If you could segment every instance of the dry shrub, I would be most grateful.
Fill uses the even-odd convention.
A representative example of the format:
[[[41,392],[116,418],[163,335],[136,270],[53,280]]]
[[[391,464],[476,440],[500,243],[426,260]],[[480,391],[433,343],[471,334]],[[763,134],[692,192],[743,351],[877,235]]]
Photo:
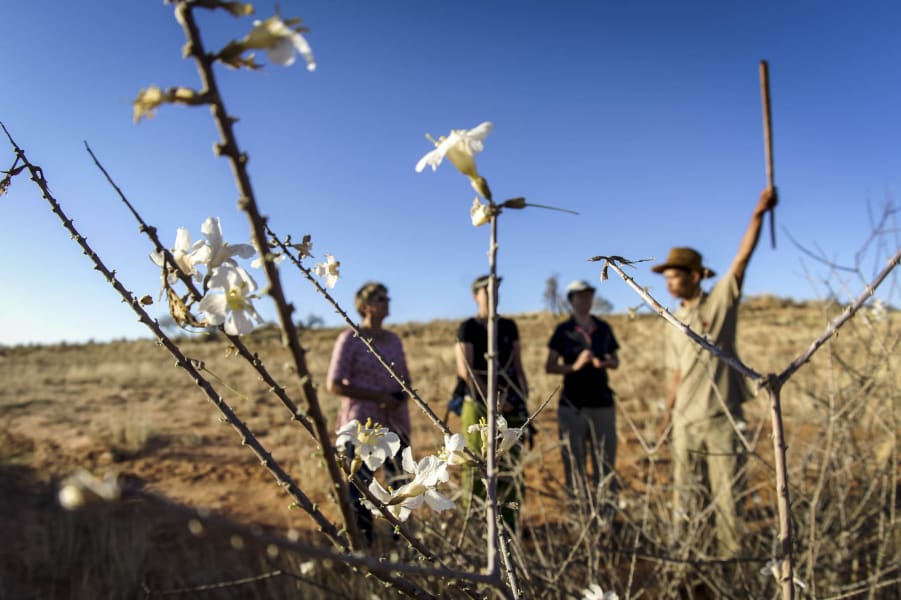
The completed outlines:
[[[309,523],[299,511],[287,511],[287,499],[215,416],[209,405],[151,341],[11,349],[0,363],[0,375],[7,384],[0,393],[0,411],[23,428],[3,438],[1,480],[8,488],[13,474],[27,471],[34,480],[14,494],[6,494],[13,533],[33,542],[6,545],[0,597],[17,597],[22,589],[52,597],[140,596],[142,581],[157,592],[249,577],[282,569],[297,576],[306,557],[285,550],[275,559],[249,539],[240,554],[228,544],[228,535],[208,528],[208,538],[191,539],[184,520],[146,503],[99,513],[61,515],[52,503],[51,480],[81,464],[100,471],[112,438],[141,440],[139,421],[147,422],[150,442],[134,455],[124,453],[118,466],[154,491],[280,533]],[[564,496],[553,401],[537,420],[539,435],[523,460],[526,491],[520,528],[508,549],[527,597],[575,598],[594,580],[626,597],[772,597],[778,592],[774,578],[759,574],[770,557],[777,532],[768,407],[762,394],[745,406],[755,453],[748,457],[742,562],[725,563],[714,560],[708,511],[694,516],[679,537],[673,537],[667,446],[650,453],[666,387],[661,342],[665,325],[653,316],[608,317],[622,345],[621,367],[610,376],[618,397],[620,493],[614,496],[605,484],[597,496],[570,501]],[[886,321],[857,318],[784,388],[797,576],[818,597],[896,597],[899,564],[898,485],[899,378],[896,361],[900,316],[894,311]],[[200,339],[183,341],[186,352],[227,383],[226,398],[314,500],[333,518],[338,517],[327,491],[328,478],[310,438],[263,387],[255,373],[222,346]],[[783,366],[820,332],[836,309],[829,304],[748,299],[743,306],[738,346],[747,362],[764,371]],[[452,347],[456,323],[399,324],[417,389],[441,415],[453,383]],[[285,574],[187,597],[297,597],[334,597],[362,598],[385,593],[381,586],[341,565],[317,566],[310,585]],[[484,524],[481,512],[434,515],[426,509],[413,515],[409,525],[449,566],[476,570],[485,562]],[[545,345],[556,319],[539,313],[517,316],[523,340],[523,356],[532,389],[531,407],[553,395],[561,380],[544,374]],[[292,381],[286,352],[277,333],[264,329],[247,341],[281,380]],[[337,329],[304,331],[302,340],[315,381],[323,381]],[[422,456],[441,445],[433,426],[412,406],[414,455]],[[415,562],[413,553],[380,522],[375,554]],[[421,580],[424,587],[445,597],[466,597],[463,591],[444,582]],[[333,420],[338,401],[323,393],[325,413]],[[89,431],[97,444],[68,445]],[[129,378],[127,365],[140,365],[141,377]],[[105,365],[89,378],[84,364]],[[56,365],[57,377],[45,380],[48,364]],[[477,597],[490,592],[473,585]],[[88,567],[76,570],[77,557]]]

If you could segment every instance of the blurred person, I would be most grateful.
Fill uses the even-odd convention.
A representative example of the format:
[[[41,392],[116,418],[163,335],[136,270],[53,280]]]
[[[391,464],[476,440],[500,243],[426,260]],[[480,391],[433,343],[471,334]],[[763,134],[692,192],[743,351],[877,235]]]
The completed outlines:
[[[743,454],[735,427],[744,427],[742,404],[750,395],[741,374],[696,344],[680,330],[667,325],[667,366],[674,374],[660,431],[663,436],[672,423],[672,448],[675,519],[677,523],[698,514],[701,509],[697,492],[706,483],[696,477],[696,472],[706,470],[710,493],[715,507],[716,539],[720,556],[727,558],[738,556],[740,548],[738,528],[736,483],[739,478]],[[672,247],[665,263],[654,266],[651,270],[664,275],[669,293],[681,303],[674,316],[726,353],[736,356],[736,331],[742,284],[748,263],[756,247],[765,214],[778,203],[775,189],[767,188],[761,194],[738,250],[726,275],[707,293],[702,290],[701,281],[716,274],[703,265],[702,255],[690,247]]]
[[[337,418],[336,430],[355,419],[363,425],[370,419],[397,434],[402,442],[397,457],[409,443],[411,429],[407,398],[400,386],[354,332],[350,329],[340,332],[335,344],[327,373],[326,384],[329,392],[340,396],[341,403]],[[412,385],[401,340],[397,335],[383,328],[383,322],[389,314],[389,299],[387,287],[377,282],[367,282],[355,293],[355,307],[361,316],[360,335],[368,340],[407,385]],[[372,543],[373,533],[372,512],[360,505],[361,493],[351,484],[350,493],[356,513],[358,526],[368,542]],[[386,472],[392,486],[397,488],[402,482],[399,459],[385,461]],[[371,481],[373,474],[364,464],[357,473],[366,485]]]
[[[462,396],[461,424],[467,447],[480,457],[482,444],[480,431],[469,432],[469,427],[488,417],[486,407],[489,297],[488,292],[490,277],[485,275],[475,279],[471,285],[472,296],[477,308],[477,315],[461,323],[458,329],[455,350],[457,369],[457,386],[456,397]],[[528,396],[528,384],[522,365],[518,327],[512,319],[498,317],[497,332],[497,390],[500,412],[510,428],[522,427],[528,419],[526,400]],[[508,526],[515,530],[517,526],[518,505],[522,502],[523,488],[518,473],[522,447],[518,445],[499,458],[497,494],[501,515]],[[477,467],[465,467],[463,473],[463,506],[468,509],[473,496],[485,498],[486,490]],[[528,427],[525,435],[529,440],[534,430]],[[498,288],[501,279],[496,278]]]
[[[614,473],[617,445],[614,393],[609,384],[607,371],[619,367],[617,352],[619,345],[609,324],[590,314],[596,289],[583,280],[575,280],[567,286],[566,291],[571,310],[571,317],[558,325],[548,343],[548,353],[545,369],[548,374],[563,374],[563,385],[558,408],[558,429],[567,488],[573,496],[590,481],[589,493],[596,493],[603,474]],[[592,469],[590,480],[588,476],[586,454],[591,455]],[[610,487],[616,490],[617,482],[613,479]]]

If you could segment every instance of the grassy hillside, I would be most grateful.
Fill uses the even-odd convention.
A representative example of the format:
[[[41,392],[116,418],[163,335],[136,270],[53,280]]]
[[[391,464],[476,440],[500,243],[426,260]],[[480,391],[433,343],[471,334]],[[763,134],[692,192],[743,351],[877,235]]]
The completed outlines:
[[[0,496],[6,516],[0,532],[8,540],[0,573],[0,597],[25,591],[74,598],[95,589],[120,590],[125,598],[152,572],[158,589],[261,572],[263,559],[250,547],[241,549],[254,558],[235,571],[178,559],[188,576],[158,555],[158,538],[172,527],[170,559],[183,551],[196,557],[205,552],[224,560],[212,539],[188,552],[179,518],[147,503],[132,504],[114,514],[125,524],[110,531],[92,526],[91,515],[61,515],[53,502],[53,484],[79,466],[98,474],[113,468],[143,490],[247,524],[261,525],[276,531],[312,529],[311,521],[300,511],[288,509],[289,500],[189,379],[153,341],[4,348],[0,358]],[[861,314],[783,389],[800,578],[829,595],[898,570],[898,547],[878,540],[901,540],[898,521],[898,432],[901,419],[901,378],[896,367],[899,315],[895,311],[884,321]],[[578,512],[563,499],[555,416],[558,377],[543,374],[547,341],[557,320],[550,314],[515,315],[522,336],[524,361],[532,392],[530,408],[552,399],[537,421],[539,436],[525,457],[527,494],[522,514],[533,535],[521,545],[540,544],[542,565],[561,569],[573,583],[601,577],[619,589],[656,595],[710,593],[725,576],[717,567],[700,567],[693,576],[671,558],[680,551],[664,544],[669,500],[667,446],[651,453],[668,383],[663,360],[663,320],[648,314],[607,316],[621,345],[621,367],[610,375],[618,400],[619,472],[624,485],[614,531],[588,535],[594,541],[575,559],[563,560],[574,545],[590,543],[573,522]],[[338,517],[327,491],[327,476],[309,437],[222,338],[195,335],[181,340],[186,354],[203,365],[204,373],[264,445],[327,515]],[[780,371],[815,339],[841,307],[764,297],[747,299],[742,308],[738,347],[744,361],[761,373]],[[747,573],[757,574],[776,534],[768,401],[763,393],[745,407],[755,452],[749,461]],[[388,325],[403,338],[416,390],[442,416],[454,381],[453,344],[456,322]],[[300,404],[299,386],[277,332],[263,329],[248,338],[248,344]],[[304,330],[302,341],[315,383],[322,384],[337,329]],[[441,436],[413,405],[413,444],[417,457],[440,447]],[[69,568],[95,551],[98,565],[108,564],[110,553],[122,557],[120,568],[91,571],[80,580]],[[745,583],[749,592],[773,592],[774,584],[756,574]],[[232,598],[256,589],[252,597],[276,597],[275,588],[241,586]],[[329,423],[334,423],[338,400],[320,389]],[[543,578],[535,576],[531,585],[544,590]],[[555,590],[564,598],[567,588],[557,581]],[[319,569],[319,585],[331,585]],[[897,583],[873,593],[897,591]],[[460,423],[451,415],[449,426],[456,431]],[[427,536],[428,510],[421,515]]]

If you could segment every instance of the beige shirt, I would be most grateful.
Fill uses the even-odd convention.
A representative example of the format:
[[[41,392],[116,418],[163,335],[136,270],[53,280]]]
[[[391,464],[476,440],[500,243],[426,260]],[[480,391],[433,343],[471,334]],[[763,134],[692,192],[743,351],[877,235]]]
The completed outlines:
[[[680,370],[681,378],[673,411],[673,421],[685,424],[724,415],[724,405],[733,415],[740,416],[741,405],[750,395],[742,375],[699,346],[681,331],[667,325],[667,367]],[[725,352],[737,357],[736,346],[736,331],[739,303],[741,291],[730,269],[713,288],[710,293],[703,293],[699,302],[690,307],[682,306],[674,313],[677,318]]]

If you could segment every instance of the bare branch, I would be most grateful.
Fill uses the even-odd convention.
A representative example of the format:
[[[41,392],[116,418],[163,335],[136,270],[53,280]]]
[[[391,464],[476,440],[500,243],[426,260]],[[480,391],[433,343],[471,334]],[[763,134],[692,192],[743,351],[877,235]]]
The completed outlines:
[[[853,317],[873,294],[878,287],[901,261],[901,248],[899,248],[882,270],[864,289],[853,303],[844,309],[841,315],[834,318],[828,325],[825,331],[809,346],[807,350],[795,359],[777,378],[780,385],[789,379],[795,371],[808,361],[815,352],[824,344],[848,321]]]
[[[694,341],[700,346],[724,362],[743,375],[760,383],[764,377],[746,365],[737,358],[719,348],[710,342],[706,337],[702,336],[680,321],[654,298],[650,294],[646,288],[642,288],[622,270],[618,263],[630,265],[652,259],[644,259],[636,261],[630,261],[618,256],[597,256],[587,260],[591,262],[604,261],[602,269],[611,268],[659,315]]]

